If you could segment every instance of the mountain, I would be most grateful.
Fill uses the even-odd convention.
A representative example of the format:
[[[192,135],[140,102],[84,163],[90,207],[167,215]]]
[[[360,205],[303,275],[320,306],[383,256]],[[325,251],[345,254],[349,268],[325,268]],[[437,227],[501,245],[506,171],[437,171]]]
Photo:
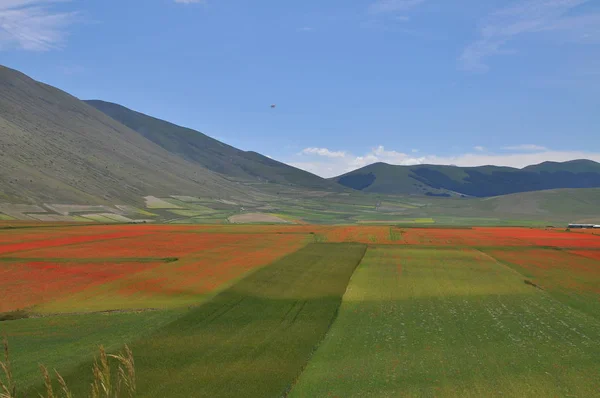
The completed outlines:
[[[376,163],[331,179],[344,186],[365,192],[392,194],[418,194],[432,196],[461,196],[488,197],[523,192],[562,188],[593,188],[600,187],[600,164],[589,160],[576,160],[561,163],[555,162],[546,162],[521,169],[495,166],[465,167],[434,165],[398,166],[381,163]]]
[[[431,217],[439,223],[444,223],[444,220],[460,220],[471,219],[470,223],[482,223],[497,224],[510,223],[514,220],[520,220],[541,221],[545,223],[559,223],[556,225],[565,225],[570,222],[595,223],[600,223],[600,214],[597,207],[600,202],[600,188],[565,188],[539,191],[525,192],[485,198],[442,198],[428,197],[412,198],[422,204],[422,206],[405,212],[406,216],[423,217]],[[527,224],[517,222],[518,226]]]
[[[576,160],[564,162],[554,162],[548,161],[535,165],[527,166],[521,170],[532,172],[551,172],[549,173],[558,172],[583,173],[600,173],[600,163],[589,160],[581,159],[583,160]]]
[[[0,202],[25,203],[69,203],[88,204],[123,203],[140,203],[146,195],[166,196],[175,194],[214,197],[247,194],[250,188],[235,183],[197,163],[183,158],[167,150],[91,106],[61,90],[36,81],[17,71],[0,66]]]
[[[95,100],[91,100],[86,102],[122,124],[137,132],[157,145],[172,153],[229,178],[245,181],[264,182],[298,186],[305,188],[316,189],[341,190],[340,186],[327,180],[310,173],[279,162],[255,152],[243,151],[221,142],[195,130],[179,126],[132,110],[117,104]]]
[[[509,214],[533,217],[537,216],[546,217],[560,217],[569,222],[587,222],[596,223],[600,222],[598,211],[598,205],[600,201],[600,188],[580,188],[578,189],[558,189],[520,193],[482,199],[476,206],[485,211],[491,210],[497,214],[505,215]]]

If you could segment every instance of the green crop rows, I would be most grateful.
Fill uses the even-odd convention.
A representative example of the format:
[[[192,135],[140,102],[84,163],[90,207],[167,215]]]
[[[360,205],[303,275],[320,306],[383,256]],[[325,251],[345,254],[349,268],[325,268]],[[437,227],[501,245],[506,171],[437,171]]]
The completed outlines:
[[[182,317],[147,337],[139,340],[131,345],[135,357],[139,383],[139,396],[165,397],[170,396],[193,397],[280,397],[299,374],[326,333],[336,314],[349,279],[364,254],[366,246],[359,244],[312,244],[252,274],[204,305],[190,311]],[[91,374],[87,365],[65,377],[76,392],[87,390]]]
[[[352,278],[337,319],[327,337],[292,391],[291,397],[328,397],[442,396],[453,397],[513,396],[545,397],[556,396],[592,397],[600,394],[600,322],[555,300],[547,293],[523,283],[522,276],[486,255],[474,250],[448,250],[412,249],[393,247],[378,247],[370,250]]]

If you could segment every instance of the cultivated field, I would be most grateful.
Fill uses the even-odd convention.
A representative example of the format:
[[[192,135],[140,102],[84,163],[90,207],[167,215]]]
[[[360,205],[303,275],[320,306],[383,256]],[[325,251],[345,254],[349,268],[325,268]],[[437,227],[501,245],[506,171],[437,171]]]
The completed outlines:
[[[301,225],[73,225],[23,223],[0,231],[0,334],[9,337],[13,370],[21,392],[33,396],[43,388],[37,364],[42,363],[61,372],[77,396],[90,388],[92,359],[101,343],[112,353],[127,343],[135,354],[139,396],[290,397],[485,396],[600,396],[600,236],[563,230],[524,228],[468,228],[402,227],[378,225],[333,226]]]
[[[453,397],[528,396],[535,397],[568,396],[590,397],[600,393],[600,322],[579,311],[524,283],[523,277],[491,257],[477,250],[446,248],[441,249],[390,247],[372,247],[352,279],[336,322],[294,389],[291,397],[360,396],[449,396]]]

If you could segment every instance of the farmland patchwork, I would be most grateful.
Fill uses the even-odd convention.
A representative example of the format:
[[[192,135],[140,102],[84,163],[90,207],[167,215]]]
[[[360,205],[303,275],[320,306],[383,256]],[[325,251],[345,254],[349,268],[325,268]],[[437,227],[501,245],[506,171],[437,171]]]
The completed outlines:
[[[0,322],[0,334],[6,334],[11,342],[14,367],[23,391],[33,396],[40,388],[37,366],[40,362],[61,371],[76,393],[88,390],[91,361],[99,343],[114,351],[127,342],[133,349],[137,365],[139,397],[182,396],[243,397],[412,396],[478,397],[483,396],[599,396],[600,388],[600,235],[528,228],[410,228],[394,226],[238,225],[179,226],[175,225],[94,225],[64,226],[31,224],[18,229],[0,230],[0,315],[21,309],[32,318]]]

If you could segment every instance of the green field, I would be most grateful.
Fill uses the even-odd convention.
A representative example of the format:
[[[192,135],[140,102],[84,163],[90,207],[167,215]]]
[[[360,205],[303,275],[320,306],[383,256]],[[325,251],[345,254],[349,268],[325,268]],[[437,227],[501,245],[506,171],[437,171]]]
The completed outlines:
[[[71,372],[80,364],[84,364],[91,375],[90,362],[97,353],[98,346],[102,344],[110,351],[116,351],[123,345],[148,334],[183,315],[186,310],[174,310],[170,311],[150,311],[137,313],[85,314],[26,319],[0,323],[0,337],[6,336],[10,345],[13,373],[21,391],[34,397],[33,387],[39,384],[41,380],[39,364],[43,364],[64,374]]]
[[[139,385],[139,396],[165,397],[170,396],[193,397],[256,397],[281,396],[297,377],[324,336],[336,314],[349,279],[364,254],[366,246],[359,244],[320,244],[308,246],[258,271],[222,293],[206,304],[193,310],[147,337],[139,339],[131,345],[135,356]],[[76,393],[84,394],[91,380],[89,362],[65,377]]]
[[[546,293],[524,283],[521,275],[479,251],[448,249],[441,250],[374,247],[370,249],[352,278],[335,323],[291,393],[290,397],[327,397],[443,396],[450,397],[514,396],[542,397],[559,396],[591,397],[600,394],[600,322],[554,299]]]

